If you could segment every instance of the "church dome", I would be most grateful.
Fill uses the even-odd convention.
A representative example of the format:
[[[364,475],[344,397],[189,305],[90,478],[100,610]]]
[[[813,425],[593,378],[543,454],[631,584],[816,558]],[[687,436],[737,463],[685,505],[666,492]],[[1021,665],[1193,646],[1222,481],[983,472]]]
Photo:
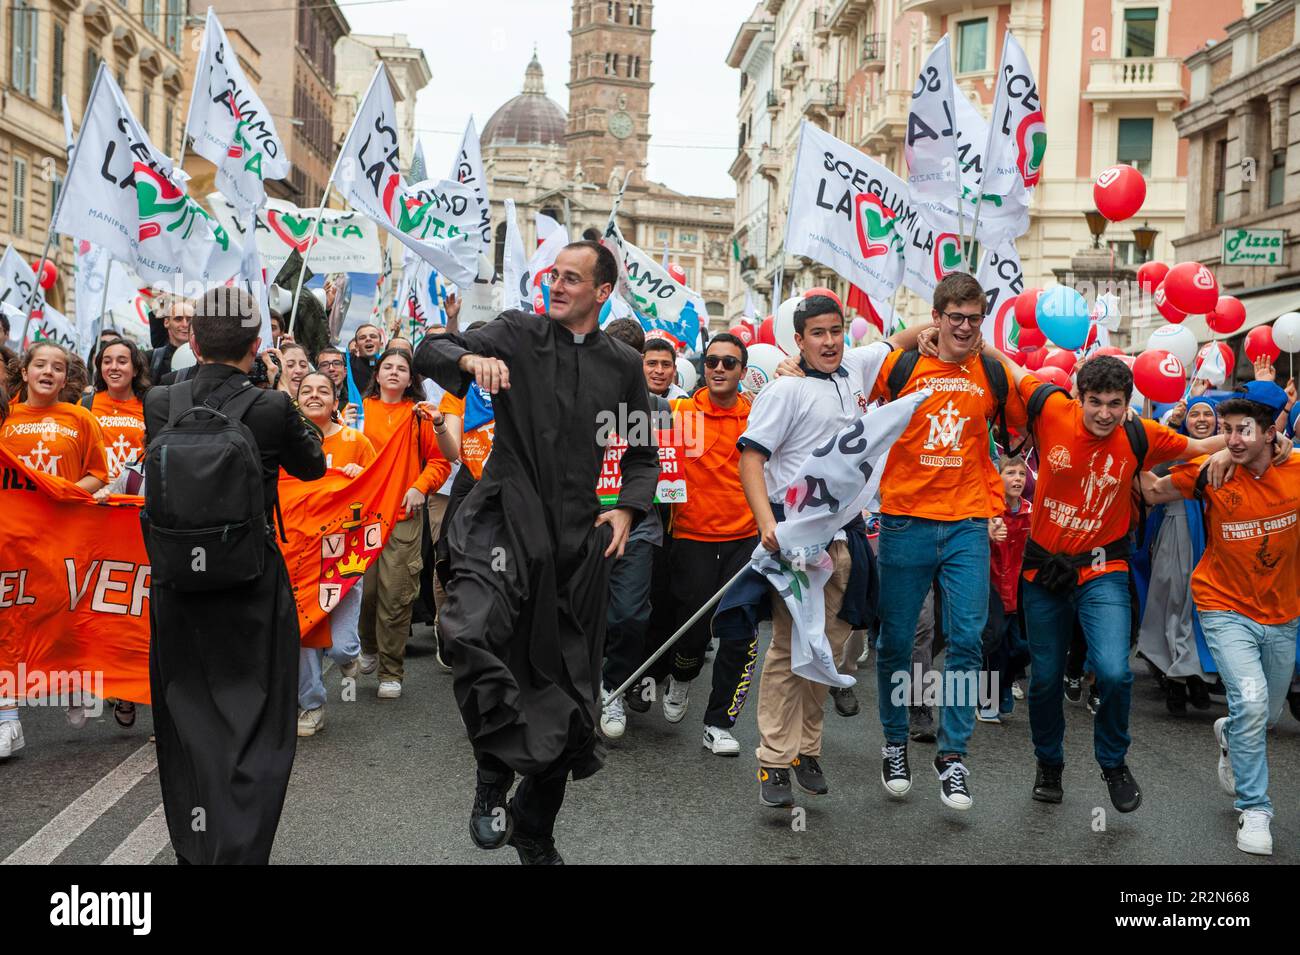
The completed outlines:
[[[545,94],[542,68],[535,52],[526,69],[523,92],[499,107],[484,126],[481,138],[481,147],[502,146],[529,146],[558,144],[563,146],[566,123],[565,111]]]

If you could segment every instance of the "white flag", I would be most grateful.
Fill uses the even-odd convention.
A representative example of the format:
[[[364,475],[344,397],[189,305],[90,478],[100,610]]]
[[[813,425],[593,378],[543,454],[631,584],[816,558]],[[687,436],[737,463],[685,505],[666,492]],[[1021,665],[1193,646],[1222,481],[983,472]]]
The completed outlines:
[[[172,160],[155,148],[134,116],[114,79],[101,64],[66,178],[55,224],[57,232],[104,246],[117,261],[127,263],[145,282],[175,285],[184,279],[205,288],[225,282],[239,271],[240,252],[224,228],[186,192],[184,174],[174,167]],[[172,290],[193,295],[195,290],[176,288]]]
[[[413,154],[408,173],[408,181],[418,182],[428,178],[426,163],[421,140],[416,137],[413,149]]]
[[[878,297],[888,297],[902,281],[906,232],[905,223],[916,217],[909,201],[908,185],[878,162],[804,120],[792,184],[786,228],[785,248],[789,254],[806,256],[824,264],[861,289]],[[779,302],[779,280],[772,302]]]
[[[678,284],[661,264],[624,238],[615,221],[610,219],[602,242],[615,256],[620,265],[619,278],[615,290],[633,310],[646,332],[661,331],[677,342],[696,348],[701,326],[708,321],[704,301],[700,295],[683,284]]]
[[[478,277],[481,240],[481,219],[473,190],[456,182],[427,180],[409,187],[401,175],[395,104],[383,65],[379,64],[339,154],[335,182],[348,202],[406,245],[458,286],[467,287]]]
[[[517,309],[532,311],[532,292],[522,238],[518,227],[514,200],[507,197],[504,201],[504,209],[506,232],[502,273],[503,295],[502,310]]]
[[[925,61],[914,86],[904,143],[904,152],[909,172],[908,181],[913,196],[954,200],[969,180],[969,176],[962,176],[958,159],[958,125],[955,113],[955,92],[949,39],[946,33],[936,44]]]
[[[1005,354],[1013,356],[1019,351],[1019,327],[1015,317],[1015,299],[1025,289],[1023,273],[1014,243],[1006,242],[984,250],[976,277],[986,294],[986,310],[982,330],[982,337]]]
[[[745,299],[742,313],[745,319],[751,324],[757,324],[760,322],[758,310],[754,297],[752,288],[747,286],[745,292]]]
[[[785,518],[775,530],[782,551],[775,555],[759,544],[751,558],[751,566],[766,578],[784,601],[792,619],[791,648],[791,670],[799,677],[832,686],[852,686],[855,678],[839,674],[825,631],[824,587],[834,568],[826,548],[836,533],[866,506],[873,492],[873,477],[883,465],[882,457],[905,429],[917,408],[931,392],[922,390],[871,410],[811,453],[785,495]]]
[[[550,217],[538,212],[535,216],[535,227],[538,238],[538,246],[528,260],[526,270],[531,308],[539,314],[547,313],[549,306],[549,274],[559,253],[569,242],[566,228]]]
[[[209,6],[186,125],[186,135],[193,138],[193,150],[216,165],[215,183],[219,191],[242,211],[258,209],[265,200],[264,179],[284,179],[289,174],[290,164],[270,113],[249,82],[213,10]]]
[[[448,178],[470,188],[476,198],[479,217],[480,252],[490,257],[492,253],[492,237],[490,209],[479,138],[472,115],[468,121],[461,143]]]
[[[38,286],[36,276],[30,266],[12,246],[7,246],[0,260],[0,305],[4,306],[10,322],[10,346],[19,353],[35,342],[47,340],[60,344],[72,351],[78,351],[79,342],[75,325],[62,314],[47,303],[44,292]],[[32,302],[29,322],[24,315],[24,309],[34,288],[37,292]]]
[[[102,330],[106,325],[104,317],[114,309],[130,307],[138,294],[141,284],[126,265],[113,261],[103,248],[82,240],[76,240],[76,253],[74,269],[76,325],[83,355],[94,346],[96,322]]]
[[[1005,37],[996,83],[987,150],[984,157],[986,169],[983,187],[988,193],[1003,196],[1012,195],[1016,185],[1031,190],[1039,180],[1047,146],[1047,131],[1034,75],[1023,49],[1008,30]]]
[[[317,209],[303,209],[286,201],[268,198],[266,205],[256,211],[256,244],[268,274],[275,276],[295,249],[303,256],[310,248],[310,268],[315,273],[351,272],[378,273],[382,267],[377,225],[366,216],[354,210],[325,209],[316,228],[315,238],[311,238],[312,226],[316,221]],[[210,193],[207,197],[208,206],[224,229],[242,245],[249,243],[246,223],[240,210],[220,193]]]

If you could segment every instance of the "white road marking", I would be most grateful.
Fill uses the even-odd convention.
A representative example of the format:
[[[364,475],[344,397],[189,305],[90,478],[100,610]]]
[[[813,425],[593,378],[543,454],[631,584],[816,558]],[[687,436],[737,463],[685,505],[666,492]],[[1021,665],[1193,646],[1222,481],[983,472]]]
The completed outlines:
[[[103,861],[103,865],[147,865],[171,843],[163,806],[161,802],[140,825],[136,827],[116,849]]]

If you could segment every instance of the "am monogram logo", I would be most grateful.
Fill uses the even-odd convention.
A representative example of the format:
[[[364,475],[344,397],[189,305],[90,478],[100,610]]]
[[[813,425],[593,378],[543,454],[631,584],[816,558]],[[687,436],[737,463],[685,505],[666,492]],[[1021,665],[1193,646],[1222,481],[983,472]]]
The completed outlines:
[[[946,449],[955,447],[960,444],[965,424],[970,417],[958,417],[958,409],[950,399],[946,406],[937,414],[927,414],[930,424],[930,431],[924,447],[925,450],[934,450],[941,447]]]

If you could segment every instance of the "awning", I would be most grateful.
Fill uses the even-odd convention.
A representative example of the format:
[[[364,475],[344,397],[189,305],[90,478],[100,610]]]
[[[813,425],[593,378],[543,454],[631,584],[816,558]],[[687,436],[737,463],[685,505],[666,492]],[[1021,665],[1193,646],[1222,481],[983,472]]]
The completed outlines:
[[[1235,294],[1245,308],[1246,318],[1243,326],[1231,335],[1235,336],[1242,334],[1257,326],[1271,322],[1283,313],[1290,311],[1300,311],[1300,283],[1291,288],[1255,294],[1244,291]],[[1196,335],[1198,342],[1208,342],[1213,334],[1209,329],[1204,315],[1188,316],[1182,324]]]

